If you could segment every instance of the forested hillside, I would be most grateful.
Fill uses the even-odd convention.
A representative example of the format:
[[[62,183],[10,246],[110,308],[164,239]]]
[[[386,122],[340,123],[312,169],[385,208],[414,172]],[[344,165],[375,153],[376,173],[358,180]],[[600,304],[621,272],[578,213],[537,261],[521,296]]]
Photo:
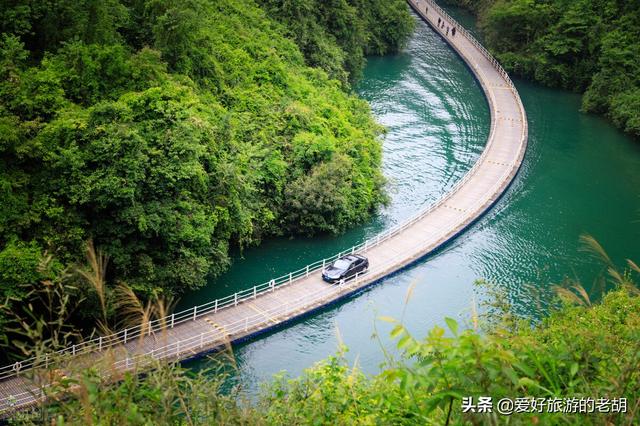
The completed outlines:
[[[273,18],[286,25],[288,34],[296,41],[309,64],[324,69],[330,76],[345,83],[352,82],[360,77],[365,63],[365,55],[380,55],[399,50],[412,32],[415,20],[407,12],[406,2],[381,0],[301,0],[297,1],[279,0],[259,0]]]
[[[467,7],[479,16],[479,24],[488,46],[508,70],[550,86],[573,90],[584,94],[582,107],[584,111],[604,114],[623,130],[636,136],[640,135],[640,4],[635,0],[549,0],[543,1],[521,0],[447,0],[448,3]]]
[[[331,10],[349,15],[340,22],[331,17],[315,20],[306,34],[342,59],[328,68],[318,63],[290,39],[289,21],[275,12],[276,1],[266,7],[277,20],[269,17],[262,2],[230,0],[191,0],[176,2],[153,0],[64,0],[53,2],[1,0],[0,5],[0,277],[0,301],[5,312],[35,301],[33,294],[44,284],[64,282],[85,317],[91,317],[98,298],[76,272],[85,268],[85,253],[89,240],[101,255],[108,256],[105,269],[107,290],[116,282],[125,282],[141,295],[174,294],[203,285],[207,276],[223,271],[229,263],[229,247],[251,245],[267,235],[337,233],[367,218],[385,199],[381,170],[380,126],[374,122],[367,103],[347,92],[346,76],[355,77],[363,66],[363,54],[398,49],[409,35],[411,18],[403,1],[358,0]],[[383,28],[399,35],[391,39],[377,40]],[[360,53],[355,65],[346,60],[353,51]],[[0,314],[0,329],[6,338],[6,318]],[[285,2],[290,6],[307,4],[302,0]],[[358,8],[369,10],[360,18]]]

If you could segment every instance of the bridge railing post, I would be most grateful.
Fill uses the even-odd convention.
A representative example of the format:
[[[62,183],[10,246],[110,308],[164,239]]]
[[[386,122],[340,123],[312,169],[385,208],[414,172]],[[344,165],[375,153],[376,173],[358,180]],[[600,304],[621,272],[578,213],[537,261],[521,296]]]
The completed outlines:
[[[194,306],[193,315],[193,319],[195,322],[197,315],[197,306],[198,308],[197,304],[196,306]]]
[[[127,336],[128,330],[126,327],[124,330],[124,342],[126,345],[127,341]]]
[[[273,278],[270,282],[271,291],[273,292],[275,289],[275,281]]]
[[[289,275],[289,284],[293,283],[292,282],[292,272],[290,272]]]
[[[170,327],[173,328],[174,328],[175,318],[175,313],[172,313],[171,318]]]
[[[253,298],[256,299],[257,297],[257,288],[255,285],[253,288]]]
[[[306,268],[306,277],[310,276],[309,275],[309,265],[307,265]]]
[[[238,293],[236,293],[238,292],[234,293],[234,306],[237,306],[238,302]]]

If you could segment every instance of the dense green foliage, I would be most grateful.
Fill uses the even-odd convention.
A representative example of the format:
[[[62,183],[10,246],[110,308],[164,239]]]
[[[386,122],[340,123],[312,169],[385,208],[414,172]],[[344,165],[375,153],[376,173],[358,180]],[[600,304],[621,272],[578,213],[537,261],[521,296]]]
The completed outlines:
[[[140,295],[150,298],[162,293],[172,295],[203,285],[207,276],[218,274],[229,265],[229,249],[257,243],[265,236],[328,233],[338,233],[367,218],[385,199],[381,170],[380,126],[375,123],[366,103],[348,92],[347,76],[356,77],[364,64],[363,53],[382,53],[400,48],[409,35],[413,24],[404,1],[361,0],[356,3],[288,1],[286,7],[315,9],[304,36],[319,45],[292,42],[286,16],[276,13],[276,3],[230,0],[191,0],[176,2],[153,0],[62,1],[0,0],[0,249],[0,340],[7,341],[7,329],[21,327],[21,316],[8,323],[6,313],[14,314],[17,306],[37,306],[44,281],[70,287],[70,303],[82,304],[73,321],[94,324],[97,298],[91,285],[73,277],[83,265],[88,240],[107,256],[105,298],[119,282],[125,282]],[[334,60],[322,49],[336,53],[338,60],[329,67],[312,59],[315,46],[320,59]]]
[[[389,3],[370,1],[326,3],[286,2],[288,6],[319,9],[305,34],[341,58],[327,72],[309,67],[298,46],[287,38],[284,25],[269,18],[258,2],[230,0],[170,2],[150,0],[69,1],[48,2],[1,0],[0,5],[0,193],[0,296],[10,304],[21,299],[22,284],[40,285],[39,260],[51,255],[64,266],[82,262],[85,243],[91,239],[109,258],[108,281],[125,281],[144,295],[159,290],[175,293],[202,285],[207,275],[219,273],[227,266],[230,246],[245,246],[273,234],[337,233],[367,218],[385,199],[381,171],[380,128],[373,120],[366,103],[345,92],[343,84],[331,78],[360,72],[364,53],[380,53],[399,48],[409,35],[408,10],[401,0]],[[323,67],[305,51],[310,65]]]
[[[494,402],[502,398],[528,397],[532,398],[625,397],[633,402],[640,391],[640,375],[637,368],[640,363],[640,299],[624,290],[608,294],[601,305],[590,309],[568,306],[553,315],[537,328],[523,327],[511,332],[497,332],[484,337],[473,330],[459,331],[455,321],[447,320],[452,336],[447,336],[444,329],[435,327],[423,341],[410,337],[402,325],[397,325],[392,334],[398,337],[398,345],[404,352],[407,358],[394,362],[379,375],[370,379],[334,360],[313,369],[300,378],[275,385],[265,404],[269,408],[269,422],[277,424],[323,423],[362,424],[444,424],[449,420],[453,424],[494,424],[498,423],[523,424],[604,424],[632,420],[633,413],[621,414],[617,413],[582,415],[567,413],[521,413],[508,417],[492,414],[462,413],[460,402],[464,396],[491,396]]]
[[[436,327],[422,341],[414,338],[398,323],[392,333],[404,355],[399,359],[390,359],[381,374],[368,377],[356,368],[350,368],[340,356],[321,362],[296,379],[278,378],[266,387],[258,401],[252,404],[242,403],[234,392],[230,395],[220,395],[218,382],[201,373],[197,375],[178,368],[160,367],[145,379],[128,375],[117,385],[101,385],[98,377],[90,371],[85,371],[81,380],[71,380],[60,385],[78,396],[40,409],[38,421],[53,418],[73,424],[258,424],[290,425],[295,424],[408,424],[577,424],[631,424],[640,387],[640,299],[637,288],[626,285],[606,295],[600,304],[593,306],[564,305],[535,328],[527,322],[501,321],[509,315],[493,318],[498,325],[485,335],[473,329],[460,330],[455,320],[446,319],[449,331]],[[588,414],[536,412],[501,416],[497,414],[462,413],[461,398],[468,397],[491,396],[496,401],[501,398],[628,398],[627,413],[594,413]]]
[[[345,83],[356,80],[360,77],[365,63],[365,55],[381,55],[399,50],[411,33],[415,22],[410,14],[405,0],[269,0],[259,0],[274,19],[284,23],[291,37],[295,40],[309,65],[319,67],[325,70],[331,78],[337,79]]]
[[[551,86],[564,88],[584,93],[582,106],[585,111],[606,114],[617,126],[634,135],[640,136],[640,41],[640,8],[636,0],[547,0],[543,1],[525,0],[485,0],[478,2],[463,0],[449,0],[448,2],[466,7],[478,14],[480,26],[488,46],[508,70]]]

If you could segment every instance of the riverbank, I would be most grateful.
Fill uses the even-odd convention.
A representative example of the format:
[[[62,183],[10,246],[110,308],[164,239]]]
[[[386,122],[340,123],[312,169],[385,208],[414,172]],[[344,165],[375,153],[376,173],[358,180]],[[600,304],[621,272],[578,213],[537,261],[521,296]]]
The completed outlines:
[[[571,278],[580,280],[595,299],[601,291],[599,267],[580,249],[580,234],[591,233],[604,245],[616,265],[623,267],[626,258],[639,258],[637,221],[640,202],[636,189],[640,186],[640,151],[634,141],[601,118],[579,113],[580,96],[516,80],[530,120],[530,151],[513,186],[491,212],[440,253],[339,306],[234,348],[236,366],[228,383],[237,384],[251,394],[257,394],[259,385],[283,369],[296,377],[310,365],[333,354],[341,341],[351,348],[345,357],[372,374],[380,371],[379,364],[385,360],[371,334],[379,334],[387,350],[393,352],[393,344],[386,337],[391,328],[383,324],[374,325],[376,316],[404,317],[408,328],[419,337],[436,325],[444,326],[443,317],[463,318],[470,312],[472,303],[485,296],[473,283],[482,278],[503,288],[519,315],[536,318],[544,317],[554,293],[550,287]],[[180,305],[182,309],[256,284],[341,249],[405,219],[414,211],[435,200],[465,173],[465,164],[473,163],[488,135],[488,112],[479,88],[466,67],[429,28],[421,24],[405,53],[370,60],[358,92],[371,103],[374,114],[389,129],[384,146],[383,167],[392,184],[392,203],[368,226],[338,238],[267,240],[265,247],[247,250],[235,259],[236,266],[205,289],[187,295]],[[195,370],[216,364],[204,360],[188,365]],[[412,296],[408,306],[403,302],[410,288]],[[433,166],[424,171],[422,163]]]
[[[386,363],[381,374],[369,376],[343,359],[341,353],[317,364],[295,379],[279,377],[265,384],[261,395],[256,402],[246,402],[237,389],[225,394],[220,391],[221,380],[203,372],[195,376],[187,371],[161,364],[143,379],[136,375],[127,375],[120,384],[105,386],[93,372],[86,371],[75,391],[84,397],[71,397],[24,417],[29,423],[65,420],[65,424],[173,424],[177,423],[243,425],[340,424],[493,424],[505,418],[512,424],[559,424],[592,425],[634,422],[638,410],[637,397],[640,391],[638,336],[640,329],[640,299],[637,287],[630,281],[618,281],[619,289],[609,293],[600,304],[589,306],[564,305],[535,327],[527,321],[514,322],[508,307],[492,312],[490,324],[473,316],[472,324],[491,327],[489,333],[480,333],[477,328],[463,329],[454,319],[446,318],[447,328],[435,327],[424,340],[413,337],[401,322],[386,318],[394,327],[392,334],[402,355],[396,357],[386,354]]]
[[[169,4],[115,1],[107,2],[80,1],[71,8],[60,2],[37,7],[9,6],[2,12],[0,50],[0,190],[5,201],[0,210],[0,337],[2,363],[31,356],[39,338],[70,343],[103,330],[121,328],[128,318],[121,308],[134,297],[140,305],[168,301],[189,290],[194,290],[229,267],[229,250],[258,244],[264,238],[276,235],[338,234],[369,219],[387,200],[381,168],[381,128],[374,120],[367,104],[350,92],[347,81],[338,82],[313,65],[277,19],[268,17],[263,2],[227,0]],[[347,1],[306,18],[315,22],[307,36],[317,35],[324,48],[341,56],[350,49],[360,51],[359,65],[376,31],[412,22],[403,0],[382,3],[365,1],[371,13],[361,18]],[[409,34],[412,27],[398,28],[397,38],[376,42],[383,51],[398,49]],[[52,312],[51,296],[66,307],[65,313]],[[353,26],[359,29],[354,40],[341,33]],[[33,318],[51,318],[64,314],[63,324]],[[388,11],[389,17],[372,29],[373,22]],[[326,24],[339,16],[344,28]],[[334,67],[345,74],[347,63],[340,62]],[[354,65],[348,72],[355,75],[362,70]],[[25,324],[39,332],[24,331]]]
[[[457,236],[493,206],[510,184],[520,167],[527,145],[527,128],[526,115],[516,89],[504,71],[477,41],[432,2],[431,9],[422,9],[422,4],[417,2],[411,5],[457,51],[473,72],[484,90],[491,112],[491,130],[485,149],[469,172],[443,198],[398,226],[330,258],[315,262],[294,272],[243,292],[195,306],[189,310],[158,318],[79,345],[75,344],[62,350],[77,364],[87,360],[96,365],[107,359],[110,363],[104,373],[118,375],[138,368],[136,364],[146,362],[147,358],[169,361],[189,359],[280,327],[348,297],[407,267],[440,248]],[[367,256],[371,265],[366,274],[356,275],[353,280],[335,285],[325,283],[320,276],[325,265],[344,254],[356,252]],[[24,380],[17,373],[25,373],[41,364],[52,364],[42,357],[20,363],[14,375],[6,368],[0,387],[1,393],[15,399],[18,407],[28,406],[36,401],[39,387],[20,393],[20,397],[10,393]],[[435,23],[443,20],[458,28],[458,38],[449,38]],[[71,376],[70,363],[63,361],[55,367]],[[9,409],[6,397],[3,408]]]
[[[463,7],[473,12],[477,17],[484,41],[509,72],[549,86],[571,90],[582,94],[581,110],[590,113],[602,114],[613,122],[616,126],[638,139],[640,134],[640,69],[637,59],[640,55],[640,12],[635,1],[624,1],[604,7],[598,2],[583,0],[571,2],[555,1],[539,4],[518,0],[499,2],[492,0],[473,2],[466,0],[447,0],[446,3]]]

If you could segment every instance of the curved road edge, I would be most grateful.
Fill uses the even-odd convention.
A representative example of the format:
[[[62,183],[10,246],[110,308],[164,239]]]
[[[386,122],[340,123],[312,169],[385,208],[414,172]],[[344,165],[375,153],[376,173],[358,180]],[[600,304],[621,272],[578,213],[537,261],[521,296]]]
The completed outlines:
[[[0,368],[0,417],[34,404],[45,396],[42,389],[46,383],[36,386],[33,380],[55,360],[58,372],[71,374],[77,368],[104,364],[104,375],[136,369],[152,360],[185,360],[201,356],[230,343],[240,342],[282,326],[353,295],[431,254],[455,238],[491,208],[508,188],[519,170],[526,151],[528,130],[525,111],[515,86],[500,65],[480,43],[432,0],[408,0],[409,5],[458,53],[478,80],[488,101],[491,113],[491,129],[485,149],[469,172],[439,201],[405,222],[347,251],[367,253],[371,266],[368,272],[350,281],[333,286],[322,281],[320,271],[325,262],[346,253],[342,253],[263,284],[220,300],[212,301],[166,318],[156,324],[145,324],[65,349],[44,359],[28,360],[20,364]],[[457,28],[456,36],[447,33],[446,25]],[[444,29],[437,26],[438,19],[446,22]]]

